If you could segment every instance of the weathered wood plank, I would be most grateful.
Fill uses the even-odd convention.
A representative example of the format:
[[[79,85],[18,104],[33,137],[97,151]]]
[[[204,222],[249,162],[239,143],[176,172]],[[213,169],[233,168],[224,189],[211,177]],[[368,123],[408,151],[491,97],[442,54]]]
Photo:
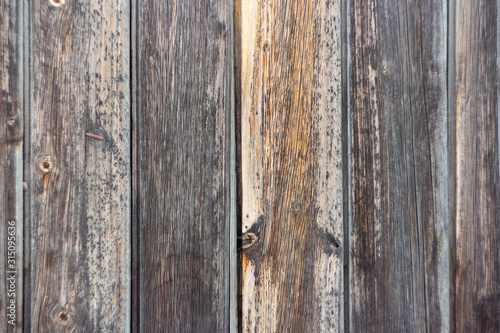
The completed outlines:
[[[454,323],[456,332],[500,332],[500,188],[499,115],[500,41],[499,28],[500,24],[499,1],[490,1],[482,0],[472,1],[458,0],[456,6],[456,209],[455,213],[456,225],[455,310]]]
[[[140,260],[140,330],[146,332],[220,332],[229,330],[230,316],[230,214],[230,173],[230,146],[229,141],[232,100],[232,2],[227,0],[204,1],[190,0],[161,1],[144,0],[139,7],[138,24],[138,81],[140,93],[138,103],[138,140],[139,204]]]
[[[241,1],[240,13],[241,21],[240,61],[241,67],[241,147],[242,189],[242,315],[241,324],[243,332],[294,332],[343,331],[343,207],[342,203],[341,90],[340,1],[293,1]]]
[[[84,332],[126,332],[130,330],[130,123],[129,4],[128,0],[96,1],[47,0],[31,2],[31,77],[32,81],[30,174],[31,258],[31,332],[79,331]],[[103,136],[104,141],[86,136],[87,131]]]
[[[23,22],[22,2],[12,1],[0,1],[0,8],[0,151],[0,245],[1,249],[0,266],[0,332],[22,332],[23,310],[23,274],[23,186],[23,166],[22,162],[23,146],[23,82],[22,78],[23,54],[22,50]]]
[[[440,0],[425,1],[351,0],[350,5],[350,64],[350,159],[350,273],[350,330],[356,332],[375,332],[450,331],[449,263],[449,241],[447,119],[446,57],[447,39],[447,2]]]

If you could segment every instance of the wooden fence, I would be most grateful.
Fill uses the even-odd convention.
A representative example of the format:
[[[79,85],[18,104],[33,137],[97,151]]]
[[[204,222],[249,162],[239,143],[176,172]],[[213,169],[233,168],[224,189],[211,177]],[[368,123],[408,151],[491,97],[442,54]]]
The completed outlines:
[[[441,332],[500,332],[500,0],[481,0],[38,0],[22,1],[0,0],[0,291],[0,332]]]

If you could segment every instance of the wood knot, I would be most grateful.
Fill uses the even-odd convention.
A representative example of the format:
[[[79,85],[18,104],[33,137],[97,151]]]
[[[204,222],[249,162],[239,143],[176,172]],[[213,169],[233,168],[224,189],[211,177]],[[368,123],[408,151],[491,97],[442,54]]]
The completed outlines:
[[[15,117],[10,117],[7,119],[7,123],[9,127],[14,127],[15,123],[16,125],[16,121]]]
[[[241,249],[247,249],[256,243],[258,239],[257,235],[251,232],[250,232],[243,234],[241,237]]]
[[[60,7],[65,4],[65,0],[48,0],[49,5],[53,7]]]
[[[52,163],[50,159],[48,158],[46,158],[41,161],[39,166],[41,171],[45,174],[49,173],[51,171],[52,167]]]
[[[59,312],[57,316],[58,321],[62,324],[65,325],[70,322],[71,317],[70,316],[68,312],[64,309]]]

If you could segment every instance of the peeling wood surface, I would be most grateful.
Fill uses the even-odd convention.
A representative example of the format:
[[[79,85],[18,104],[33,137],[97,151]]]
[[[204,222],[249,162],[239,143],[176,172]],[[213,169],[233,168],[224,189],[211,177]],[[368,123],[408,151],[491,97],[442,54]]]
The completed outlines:
[[[241,1],[238,15],[241,20],[240,44],[241,134],[242,231],[241,324],[242,332],[311,332],[343,330],[343,240],[341,134],[340,1]]]
[[[230,250],[229,172],[229,126],[232,101],[232,2],[224,0],[208,1],[189,0],[163,1],[144,0],[139,7],[138,24],[138,116],[139,126],[137,135],[139,228],[139,304],[140,332],[223,332],[229,330],[230,312]]]
[[[351,124],[349,161],[350,165],[349,272],[350,332],[410,332],[414,331],[445,332],[450,331],[450,277],[449,248],[451,227],[448,212],[448,189],[447,96],[447,2],[439,0],[420,2],[401,0],[395,1],[351,0],[349,11],[350,20],[349,91]]]
[[[499,91],[500,65],[500,15],[499,1],[462,1],[457,1],[456,18],[457,33],[456,38],[456,207],[455,213],[456,241],[455,313],[454,320],[456,332],[500,332],[500,169],[499,136],[500,106]]]
[[[130,122],[129,33],[130,21],[129,2],[125,0],[99,1],[48,0],[31,2],[30,10],[31,26],[30,74],[32,95],[30,108],[31,138],[29,175],[31,238],[31,279],[29,283],[31,292],[30,327],[24,328],[34,332],[56,332],[67,331],[90,332],[126,332],[130,330]],[[105,138],[101,140],[86,136],[87,131]]]
[[[0,332],[21,332],[23,319],[23,283],[23,202],[22,198],[23,166],[22,156],[23,152],[23,105],[22,66],[23,62],[22,45],[22,13],[23,3],[15,1],[0,1],[0,8],[0,151],[0,260]]]

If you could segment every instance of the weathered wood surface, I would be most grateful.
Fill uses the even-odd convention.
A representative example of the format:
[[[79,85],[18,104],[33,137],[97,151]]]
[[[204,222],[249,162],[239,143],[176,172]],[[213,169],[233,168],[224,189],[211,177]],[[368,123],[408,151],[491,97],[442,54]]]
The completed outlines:
[[[138,25],[138,123],[137,133],[138,183],[139,263],[139,325],[142,332],[228,332],[230,317],[230,273],[230,241],[229,178],[230,158],[229,131],[233,88],[232,65],[232,2],[225,0],[210,1],[184,0],[168,1],[144,0],[139,7]]]
[[[31,278],[30,287],[31,311],[27,331],[42,332],[76,331],[81,332],[126,332],[130,330],[130,93],[129,4],[127,0],[87,1],[50,0],[31,2],[31,101],[30,110],[31,135],[29,176],[31,237]],[[86,131],[103,136],[104,141],[86,136]]]
[[[238,328],[244,332],[500,332],[500,105],[498,88],[500,75],[500,1],[393,0],[170,0],[49,0],[24,2],[0,0],[0,308],[0,332],[32,332],[236,332]],[[16,325],[8,324],[9,301],[10,251],[16,254]],[[7,246],[13,231],[16,237],[15,252]],[[241,236],[237,255],[236,232]]]
[[[241,18],[240,64],[241,68],[241,135],[242,231],[241,324],[243,332],[296,332],[343,331],[343,232],[341,118],[340,1],[256,1],[242,1],[239,14]]]
[[[350,249],[349,284],[350,332],[410,332],[414,331],[445,332],[450,330],[449,259],[450,222],[448,209],[447,80],[447,2],[440,0],[421,2],[402,0],[395,1],[351,0],[349,9],[350,23],[349,87],[350,137],[350,200],[349,239]]]
[[[455,304],[454,321],[456,332],[500,332],[500,164],[499,141],[500,101],[499,96],[500,58],[499,2],[482,0],[474,1],[459,0],[456,6],[456,155],[456,220]]]
[[[22,286],[23,277],[22,273],[23,263],[23,213],[22,184],[23,166],[22,162],[23,146],[23,90],[22,69],[23,63],[22,40],[22,13],[23,4],[19,2],[1,1],[0,6],[0,165],[0,279],[0,332],[21,332],[23,319]]]

